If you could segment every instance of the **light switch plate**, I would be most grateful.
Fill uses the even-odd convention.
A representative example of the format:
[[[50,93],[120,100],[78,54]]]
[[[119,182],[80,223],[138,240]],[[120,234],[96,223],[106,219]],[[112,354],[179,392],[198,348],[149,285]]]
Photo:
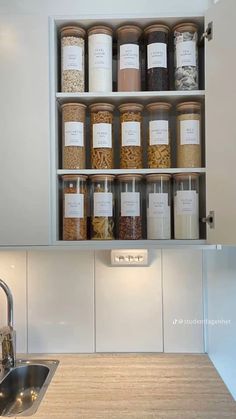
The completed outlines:
[[[122,250],[118,249],[113,249],[115,250],[111,250],[111,265],[114,266],[147,266],[148,264],[148,250],[146,249],[126,249]]]

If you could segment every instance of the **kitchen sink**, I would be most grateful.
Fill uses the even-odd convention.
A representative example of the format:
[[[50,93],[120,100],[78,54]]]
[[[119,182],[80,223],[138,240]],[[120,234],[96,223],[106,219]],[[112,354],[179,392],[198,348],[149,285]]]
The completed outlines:
[[[58,365],[59,361],[51,360],[17,360],[16,365],[0,379],[0,416],[10,417],[23,416],[28,416],[32,415],[36,412],[54,374]]]

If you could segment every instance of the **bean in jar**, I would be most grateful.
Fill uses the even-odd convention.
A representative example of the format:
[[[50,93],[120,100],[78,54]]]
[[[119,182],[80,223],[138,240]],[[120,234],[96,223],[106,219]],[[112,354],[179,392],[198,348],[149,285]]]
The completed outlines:
[[[91,163],[92,169],[112,169],[114,165],[113,138],[113,115],[114,105],[105,103],[99,103],[90,105],[91,117]]]
[[[86,105],[82,104],[72,103],[68,103],[63,105],[62,106],[62,129],[63,151],[63,169],[85,169],[85,115]]]
[[[197,90],[199,87],[198,81],[199,79],[198,56],[198,28],[196,24],[192,23],[182,23],[175,26],[173,30],[174,32],[175,58],[175,86],[176,90]]]
[[[139,40],[142,32],[141,28],[135,25],[126,25],[117,29],[118,47],[118,67],[117,71],[118,75],[118,91],[137,91],[141,90],[141,76],[140,55],[140,51]]]
[[[177,167],[182,168],[192,168],[201,167],[201,104],[197,102],[185,102],[177,105]]]
[[[147,218],[147,239],[171,239],[171,198],[170,187],[171,175],[165,174],[151,174],[146,176],[146,180],[147,182],[146,186]]]
[[[119,187],[119,226],[118,224],[119,232],[119,240],[138,240],[142,239],[142,206],[141,187],[142,175],[118,175]]]
[[[168,49],[169,27],[165,25],[161,24],[156,24],[150,26],[146,28],[144,32],[147,40],[147,69],[146,73],[147,79],[147,90],[152,91],[159,91],[168,90],[169,86],[168,63]]]
[[[110,240],[114,239],[114,175],[95,175],[91,176],[92,190],[92,200],[91,207],[92,211],[91,220],[91,239],[96,240]]]
[[[199,239],[199,175],[195,173],[191,173],[187,174],[183,173],[178,174],[174,175],[174,225],[175,239]]]
[[[143,105],[135,103],[130,103],[126,104],[119,105],[120,117],[120,167],[123,169],[137,169],[142,168],[142,156],[143,152],[142,141],[142,115]]]
[[[171,168],[171,155],[170,132],[170,114],[171,104],[163,102],[155,102],[157,103],[152,103],[146,106],[149,115],[148,138],[148,168]]]
[[[87,176],[81,175],[80,176],[74,175],[62,175],[63,183],[63,240],[69,241],[70,240],[87,240],[87,190],[86,182]]]
[[[84,29],[76,26],[68,26],[61,29],[61,92],[84,92],[85,88],[85,43],[84,39],[86,33]]]

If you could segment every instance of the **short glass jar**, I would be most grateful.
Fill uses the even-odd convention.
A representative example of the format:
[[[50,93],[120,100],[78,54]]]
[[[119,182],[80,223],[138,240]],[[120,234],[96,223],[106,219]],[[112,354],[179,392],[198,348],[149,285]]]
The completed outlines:
[[[137,169],[142,168],[143,155],[142,136],[142,115],[143,105],[135,103],[127,103],[119,106],[120,116],[120,168],[125,169]]]
[[[147,214],[147,239],[171,239],[171,175],[165,174],[151,174],[146,176],[146,192]]]
[[[62,105],[62,143],[63,141],[62,156],[63,161],[62,168],[65,169],[84,169],[86,164],[85,163],[85,119],[86,105],[77,103],[67,103]]]
[[[119,215],[118,228],[119,232],[118,235],[120,240],[138,240],[142,239],[142,197],[141,193],[142,189],[142,175],[118,175],[119,187]]]
[[[63,240],[87,240],[87,186],[86,184],[87,176],[81,175],[62,175],[63,187]]]
[[[91,165],[92,169],[112,169],[114,166],[113,134],[113,115],[114,105],[106,103],[98,103],[90,105],[91,117]]]
[[[175,90],[199,90],[199,76],[198,53],[198,26],[193,23],[180,23],[173,28],[174,34],[175,58]]]
[[[62,28],[60,33],[61,35],[61,92],[85,92],[85,39],[86,31],[82,28],[75,26],[67,26]]]
[[[147,67],[146,71],[147,83],[147,90],[152,91],[164,91],[169,89],[168,61],[168,49],[169,31],[170,31],[169,27],[163,24],[156,24],[147,27],[144,32],[146,39],[147,56],[146,59]]]
[[[176,121],[177,125],[177,167],[182,168],[192,168],[201,167],[201,104],[197,102],[185,102],[177,105],[176,109],[177,113],[177,117]]]
[[[164,102],[157,102],[155,103],[151,103],[146,106],[148,113],[149,124],[148,129],[148,168],[171,168],[171,150],[170,127],[170,116],[171,104]]]
[[[94,26],[88,30],[88,44],[89,58],[88,56],[89,66],[88,70],[89,76],[89,92],[112,92],[112,36],[113,32],[111,28],[106,26]]]
[[[111,175],[94,175],[90,177],[91,181],[91,200],[92,198],[91,207],[91,239],[96,240],[113,240],[115,237],[115,220],[114,197],[114,180],[115,176]]]
[[[140,55],[140,51],[139,40],[142,33],[142,29],[135,25],[127,25],[119,27],[117,30],[118,48],[118,67],[117,71],[118,77],[118,91],[141,91],[141,74]]]
[[[186,173],[174,174],[174,235],[175,239],[199,239],[199,174],[192,173],[188,174]]]

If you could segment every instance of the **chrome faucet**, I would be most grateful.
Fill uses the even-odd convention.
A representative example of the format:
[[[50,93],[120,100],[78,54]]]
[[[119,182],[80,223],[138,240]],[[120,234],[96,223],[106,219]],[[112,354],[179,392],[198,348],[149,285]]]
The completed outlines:
[[[0,279],[0,287],[4,290],[7,300],[7,326],[0,328],[0,343],[2,346],[2,365],[4,370],[8,370],[15,366],[15,332],[13,328],[13,299],[12,294],[9,287],[4,281]]]

